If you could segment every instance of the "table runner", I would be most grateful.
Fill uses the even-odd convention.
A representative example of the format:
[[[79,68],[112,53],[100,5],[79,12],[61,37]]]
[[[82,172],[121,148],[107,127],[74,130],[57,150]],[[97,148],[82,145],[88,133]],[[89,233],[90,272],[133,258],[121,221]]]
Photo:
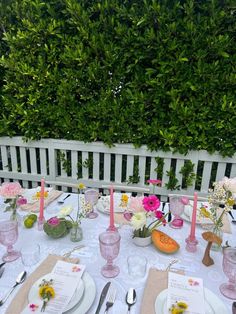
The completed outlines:
[[[77,258],[65,258],[61,256],[55,255],[49,255],[37,268],[26,280],[26,281],[19,290],[7,309],[5,314],[20,314],[27,305],[28,294],[30,289],[34,283],[35,282],[40,278],[46,274],[51,272],[53,268],[58,260],[62,260],[68,262],[75,263],[79,263],[79,259]]]

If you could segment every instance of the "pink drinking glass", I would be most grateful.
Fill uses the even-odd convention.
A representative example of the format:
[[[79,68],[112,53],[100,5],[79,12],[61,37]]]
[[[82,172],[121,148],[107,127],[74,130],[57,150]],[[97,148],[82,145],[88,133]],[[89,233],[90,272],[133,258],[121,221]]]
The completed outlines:
[[[99,237],[100,251],[102,256],[107,262],[107,264],[102,267],[101,272],[104,277],[111,278],[115,277],[119,274],[120,270],[118,266],[113,265],[113,260],[118,256],[120,248],[120,241],[121,237],[117,231],[107,231],[100,234]]]
[[[183,224],[183,220],[181,217],[182,212],[183,214],[184,208],[184,204],[182,201],[182,197],[176,196],[172,196],[169,201],[169,205],[171,213],[174,215],[174,219],[171,221],[170,226],[173,228],[177,228],[175,229],[182,228]]]
[[[13,250],[13,244],[17,241],[18,235],[18,225],[17,221],[13,221],[9,220],[10,221],[1,221],[0,224],[0,243],[7,247],[7,251],[8,252],[3,255],[2,260],[6,262],[10,262],[15,260],[20,257],[20,252]]]
[[[236,298],[236,248],[232,248],[231,247],[227,248],[223,248],[223,270],[225,274],[228,278],[229,279],[228,283],[221,284],[220,286],[220,290],[223,295],[228,298],[231,299],[235,300]]]
[[[91,190],[86,190],[84,194],[85,198],[85,202],[90,204],[91,206],[91,210],[87,215],[86,217],[92,219],[96,218],[98,215],[98,214],[94,212],[94,206],[97,204],[98,198],[99,193],[95,190],[93,189],[89,189]]]

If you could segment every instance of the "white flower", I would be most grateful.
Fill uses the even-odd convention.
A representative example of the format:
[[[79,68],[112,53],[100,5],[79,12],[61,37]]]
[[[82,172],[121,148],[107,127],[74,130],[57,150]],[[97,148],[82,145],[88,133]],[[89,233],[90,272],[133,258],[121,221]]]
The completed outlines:
[[[143,212],[138,212],[134,214],[131,219],[130,222],[132,226],[135,230],[141,229],[145,226],[146,222],[146,214]]]
[[[63,218],[69,215],[70,215],[71,211],[72,213],[73,207],[71,206],[66,206],[61,208],[59,213],[58,216],[59,218]]]

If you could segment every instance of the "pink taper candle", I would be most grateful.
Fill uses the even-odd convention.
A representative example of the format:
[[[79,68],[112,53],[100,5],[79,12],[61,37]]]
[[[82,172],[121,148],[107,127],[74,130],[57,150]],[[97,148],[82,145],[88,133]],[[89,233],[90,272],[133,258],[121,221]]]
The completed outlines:
[[[114,194],[113,187],[111,184],[110,189],[110,224],[108,230],[113,231],[117,230],[116,229],[116,227],[114,225]]]
[[[45,181],[42,177],[41,182],[40,200],[39,216],[39,220],[43,220],[44,216],[44,191]]]
[[[197,207],[197,194],[198,193],[194,192],[194,198],[193,207],[192,218],[191,225],[190,238],[189,236],[190,241],[194,241],[195,239],[195,233],[196,223]]]

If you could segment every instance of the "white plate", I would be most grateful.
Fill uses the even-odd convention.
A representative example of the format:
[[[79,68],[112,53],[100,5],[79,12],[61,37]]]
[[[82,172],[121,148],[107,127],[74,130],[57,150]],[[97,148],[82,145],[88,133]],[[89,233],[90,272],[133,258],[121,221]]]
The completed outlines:
[[[181,216],[185,221],[191,222],[192,220],[192,215],[193,207],[190,205],[185,205],[184,211]],[[202,217],[201,218],[199,208],[201,205],[200,203],[199,206],[197,210],[197,214],[196,221],[197,224],[212,224],[212,221],[210,219]]]
[[[96,205],[96,209],[101,212],[105,214],[110,214],[110,196],[101,196]],[[122,207],[120,206],[121,202],[121,198],[122,194],[126,194],[129,198],[131,195],[131,193],[114,193],[114,212],[117,213],[123,213],[127,207]]]
[[[208,289],[204,287],[205,301],[205,314],[228,314],[228,311],[226,307],[222,301],[212,292]],[[155,313],[158,314],[167,314],[169,313],[167,309],[167,297],[168,291],[169,290],[165,289],[157,296],[155,303]]]
[[[82,275],[82,280],[80,280],[79,285],[76,290],[71,300],[68,304],[64,312],[62,313],[72,313],[83,314],[88,310],[92,303],[95,297],[96,289],[95,283],[94,282],[90,275],[86,272]],[[48,280],[53,279],[53,274],[49,273],[37,280],[31,288],[28,295],[28,299],[29,303],[38,299],[40,300],[38,294],[38,287],[42,280],[43,279],[44,279]]]
[[[27,199],[27,204],[31,204],[36,202],[39,200],[35,198],[37,192],[40,192],[41,188],[39,185],[37,188],[29,189],[25,189],[23,193],[23,197]],[[45,192],[46,191],[50,194],[53,189],[51,188],[45,188]]]

